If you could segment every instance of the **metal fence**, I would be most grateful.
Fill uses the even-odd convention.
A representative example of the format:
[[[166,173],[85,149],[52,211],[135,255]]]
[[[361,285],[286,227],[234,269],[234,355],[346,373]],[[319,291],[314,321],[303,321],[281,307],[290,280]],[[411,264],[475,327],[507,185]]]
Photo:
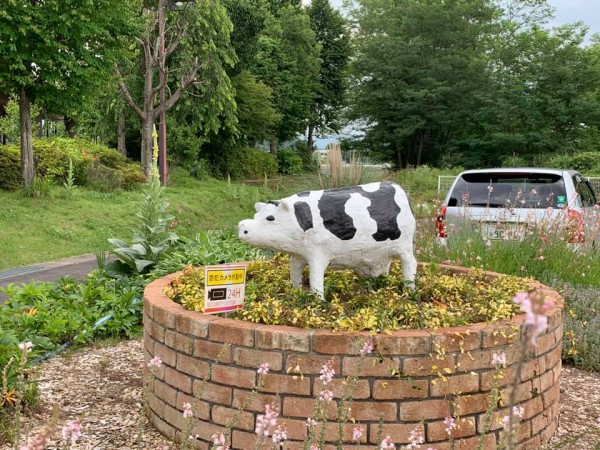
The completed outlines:
[[[438,176],[438,193],[444,193],[448,191],[452,185],[457,176]],[[588,181],[589,181],[597,196],[600,197],[600,177],[586,177]]]

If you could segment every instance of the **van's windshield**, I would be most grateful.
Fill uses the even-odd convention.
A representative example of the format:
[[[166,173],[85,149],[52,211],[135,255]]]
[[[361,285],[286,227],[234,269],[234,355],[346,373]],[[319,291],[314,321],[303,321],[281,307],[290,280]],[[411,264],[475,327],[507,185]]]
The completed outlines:
[[[476,173],[472,174],[463,174],[456,183],[447,206],[469,206],[499,208],[503,207],[522,208],[563,208],[567,206],[566,190],[562,176],[554,174],[532,173]]]

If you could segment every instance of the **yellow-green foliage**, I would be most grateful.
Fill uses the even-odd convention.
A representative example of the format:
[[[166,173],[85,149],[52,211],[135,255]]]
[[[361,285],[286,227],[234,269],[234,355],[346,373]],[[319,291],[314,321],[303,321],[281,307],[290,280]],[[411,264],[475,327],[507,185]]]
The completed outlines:
[[[249,266],[244,309],[235,313],[235,318],[259,323],[339,330],[358,330],[387,331],[397,329],[418,329],[457,326],[480,322],[492,322],[510,318],[516,314],[519,308],[511,300],[516,293],[528,290],[530,280],[514,277],[503,277],[487,281],[484,273],[474,270],[466,274],[449,274],[433,266],[423,269],[418,275],[416,290],[412,291],[403,287],[400,263],[392,263],[390,276],[373,279],[360,279],[353,271],[328,271],[325,280],[325,302],[305,288],[294,289],[289,280],[288,257],[278,255],[274,259],[256,262]],[[201,311],[203,304],[203,270],[189,268],[166,291],[168,296],[188,309]]]
[[[204,307],[204,270],[200,269],[196,269],[188,265],[183,271],[182,275],[173,280],[169,287],[165,288],[165,294],[174,301],[183,305],[186,309],[196,311],[203,311]]]

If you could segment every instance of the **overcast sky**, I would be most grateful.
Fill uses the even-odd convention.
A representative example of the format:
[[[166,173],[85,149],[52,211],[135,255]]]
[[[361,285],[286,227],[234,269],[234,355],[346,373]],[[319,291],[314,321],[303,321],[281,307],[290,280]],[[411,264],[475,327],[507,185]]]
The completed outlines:
[[[600,0],[549,0],[549,2],[555,9],[555,19],[552,25],[560,25],[575,22],[581,20],[590,27],[590,33],[600,33]],[[336,7],[340,7],[343,0],[330,0],[332,5]]]

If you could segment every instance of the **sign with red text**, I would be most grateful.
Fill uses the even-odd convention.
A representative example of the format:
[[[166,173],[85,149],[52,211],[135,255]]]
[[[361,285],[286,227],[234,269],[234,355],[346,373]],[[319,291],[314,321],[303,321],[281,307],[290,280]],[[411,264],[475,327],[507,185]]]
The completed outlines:
[[[228,264],[212,266],[205,266],[205,291],[204,314],[210,314],[228,312],[243,308],[244,301],[245,283],[246,274],[248,263],[236,263],[234,264]]]

